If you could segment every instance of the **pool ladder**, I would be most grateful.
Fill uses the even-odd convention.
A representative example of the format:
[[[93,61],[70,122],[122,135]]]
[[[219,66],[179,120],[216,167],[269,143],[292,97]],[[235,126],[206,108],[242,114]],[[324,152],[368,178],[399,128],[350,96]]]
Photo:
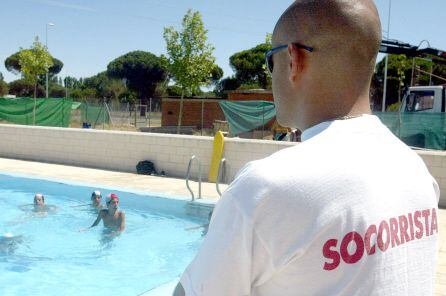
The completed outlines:
[[[198,199],[201,199],[201,190],[202,176],[201,163],[198,158],[194,155],[190,158],[190,160],[189,161],[186,178],[186,185],[192,197],[192,201],[196,200],[195,199],[195,196],[189,184],[190,174],[191,167],[194,160],[197,160],[198,164],[198,180],[199,184],[198,191]]]
[[[222,193],[220,192],[219,185],[222,179],[223,179],[223,181],[226,176],[226,159],[224,158],[222,158],[220,162],[217,179],[216,180],[216,189],[220,197],[221,197]]]
[[[202,176],[201,163],[198,158],[194,155],[190,158],[189,162],[186,177],[186,185],[192,197],[192,201],[193,201],[195,200],[195,196],[189,184],[190,174],[191,167],[194,160],[197,160],[198,164],[198,181],[199,185],[198,194],[198,198],[196,199],[202,199],[201,192]],[[226,176],[226,159],[222,158],[220,162],[217,179],[216,180],[216,187],[217,193],[219,194],[220,198],[222,194],[220,190],[219,185],[221,182]]]

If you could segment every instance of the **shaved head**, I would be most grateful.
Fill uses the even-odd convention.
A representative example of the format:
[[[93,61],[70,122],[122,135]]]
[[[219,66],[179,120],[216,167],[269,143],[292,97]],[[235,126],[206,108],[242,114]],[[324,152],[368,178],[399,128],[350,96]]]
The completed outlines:
[[[374,71],[377,54],[381,43],[381,26],[379,16],[373,0],[296,0],[282,15],[276,24],[273,35],[273,47],[284,44],[298,43],[315,48],[314,52],[305,55],[305,65],[312,65],[308,69],[308,78],[300,89],[304,88],[310,92],[314,89],[313,96],[322,95],[329,98],[341,97],[345,100],[334,105],[335,109],[330,106],[331,110],[337,114],[345,113],[349,107],[344,105],[348,104],[352,105],[359,97],[364,97],[364,93],[369,92],[370,82]],[[274,75],[273,77],[273,90],[274,88]],[[292,93],[286,93],[288,97]],[[281,88],[283,83],[279,82]],[[312,95],[308,93],[304,95]]]
[[[373,73],[376,58],[381,41],[381,27],[378,13],[373,1],[367,0],[296,0],[281,16],[275,28],[273,36],[281,42],[301,42],[314,47],[318,54],[320,59],[325,66],[340,66],[344,69],[349,65],[355,67],[355,72],[362,71]]]

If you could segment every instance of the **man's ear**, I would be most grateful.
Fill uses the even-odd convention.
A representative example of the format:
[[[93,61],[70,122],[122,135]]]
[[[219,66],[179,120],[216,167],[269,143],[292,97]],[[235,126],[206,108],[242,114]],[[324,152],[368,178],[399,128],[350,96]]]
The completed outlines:
[[[290,73],[289,78],[290,82],[296,82],[296,80],[300,77],[304,67],[305,54],[304,54],[303,50],[297,47],[293,44],[289,44],[291,45],[288,45],[288,52],[290,56],[290,63],[289,61]]]

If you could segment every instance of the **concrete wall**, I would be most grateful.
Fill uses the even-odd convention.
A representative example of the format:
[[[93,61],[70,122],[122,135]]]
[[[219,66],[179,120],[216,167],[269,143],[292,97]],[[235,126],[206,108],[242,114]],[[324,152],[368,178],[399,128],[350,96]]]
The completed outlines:
[[[136,172],[136,164],[142,160],[150,160],[154,162],[158,171],[163,170],[168,176],[185,177],[186,172],[190,157],[195,154],[202,164],[203,179],[206,180],[208,175],[213,145],[213,138],[207,137],[131,132],[109,131],[86,129],[76,129],[11,125],[1,124],[0,129],[0,157],[5,157],[89,167],[129,172]],[[247,161],[262,158],[283,148],[285,144],[269,141],[234,139],[228,139],[225,143],[225,156],[227,160],[227,182],[231,181],[237,172]],[[198,176],[198,165],[194,163],[191,170],[193,179]]]
[[[432,175],[437,181],[439,185],[442,197],[440,201],[440,206],[446,207],[446,151],[416,151],[422,158],[426,164],[429,170]]]
[[[150,160],[154,162],[158,171],[164,170],[168,176],[181,177],[185,176],[190,157],[195,154],[201,162],[204,180],[207,179],[212,151],[213,139],[209,137],[188,136],[176,135],[94,130],[27,126],[1,124],[0,129],[0,157],[4,157],[72,165],[131,172],[135,172],[137,163],[142,160]],[[227,175],[226,182],[230,182],[241,167],[248,161],[262,158],[288,146],[296,145],[294,143],[241,139],[226,139],[225,143],[224,156],[227,160]],[[443,200],[439,203],[446,207],[446,152],[428,151],[418,151],[432,174],[438,182],[443,193]],[[195,163],[192,168],[192,177],[196,179],[198,172],[198,167]]]

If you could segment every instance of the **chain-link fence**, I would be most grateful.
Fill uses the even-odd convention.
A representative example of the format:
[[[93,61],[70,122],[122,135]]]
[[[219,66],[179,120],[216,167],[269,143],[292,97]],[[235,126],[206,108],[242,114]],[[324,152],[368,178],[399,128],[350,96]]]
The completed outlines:
[[[148,105],[134,104],[127,102],[111,101],[95,99],[86,99],[79,102],[78,101],[79,107],[72,111],[71,116],[70,127],[79,128],[87,128],[104,129],[117,130],[138,131],[141,129],[149,129],[159,127],[161,126],[161,114],[159,104],[152,104],[151,100],[149,100]]]

